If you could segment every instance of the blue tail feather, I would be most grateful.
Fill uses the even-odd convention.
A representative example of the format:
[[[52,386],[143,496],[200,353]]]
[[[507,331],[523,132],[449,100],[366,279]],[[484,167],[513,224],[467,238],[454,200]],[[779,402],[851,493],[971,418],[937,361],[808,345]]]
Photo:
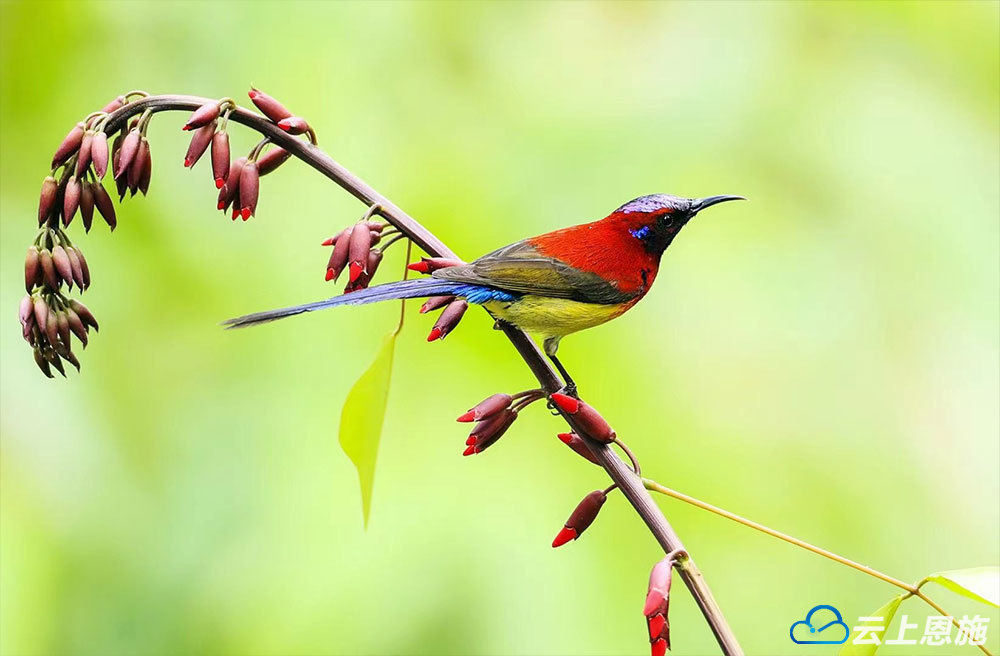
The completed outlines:
[[[516,295],[484,286],[467,284],[430,278],[424,278],[383,284],[320,301],[284,308],[255,313],[228,320],[222,323],[229,329],[243,327],[272,321],[290,316],[343,305],[359,305],[383,301],[443,295],[454,295],[463,297],[472,303],[480,304],[493,300],[512,301],[516,299]]]

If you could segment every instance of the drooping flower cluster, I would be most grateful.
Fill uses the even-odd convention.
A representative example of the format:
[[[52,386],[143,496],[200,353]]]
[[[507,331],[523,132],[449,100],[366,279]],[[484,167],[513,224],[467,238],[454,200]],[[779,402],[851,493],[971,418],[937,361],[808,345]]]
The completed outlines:
[[[119,96],[72,127],[53,155],[50,174],[42,182],[38,212],[39,230],[27,254],[25,265],[26,295],[18,312],[24,338],[33,347],[37,364],[50,377],[52,368],[64,373],[63,360],[79,368],[79,362],[71,350],[70,335],[74,334],[85,346],[89,328],[98,326],[88,308],[64,295],[75,286],[82,292],[90,285],[90,271],[81,249],[73,244],[65,231],[79,214],[86,233],[90,231],[96,211],[113,232],[118,220],[113,201],[102,182],[110,170],[120,202],[127,196],[149,193],[153,167],[147,131],[154,112],[149,107],[126,123],[115,133],[109,133],[112,115],[149,95],[139,90]],[[193,135],[183,163],[190,168],[211,148],[212,176],[219,191],[218,210],[233,208],[233,219],[240,215],[245,221],[256,212],[259,194],[259,177],[275,170],[292,156],[286,149],[274,146],[265,138],[247,156],[231,161],[227,122],[236,107],[232,99],[207,102],[193,112],[183,127]],[[250,89],[250,98],[265,116],[290,134],[305,134],[315,144],[315,133],[304,119],[293,116],[282,104],[257,89]]]
[[[531,389],[513,395],[500,393],[491,395],[457,418],[457,422],[464,423],[477,422],[468,436],[463,454],[465,456],[481,453],[497,442],[516,420],[519,412],[532,403],[544,397],[544,392],[539,389]]]
[[[378,205],[373,205],[357,222],[323,241],[321,245],[333,247],[326,265],[325,281],[336,281],[345,269],[348,273],[348,280],[344,289],[344,294],[367,288],[371,282],[382,260],[387,248],[405,237],[399,230],[372,218],[378,210]]]

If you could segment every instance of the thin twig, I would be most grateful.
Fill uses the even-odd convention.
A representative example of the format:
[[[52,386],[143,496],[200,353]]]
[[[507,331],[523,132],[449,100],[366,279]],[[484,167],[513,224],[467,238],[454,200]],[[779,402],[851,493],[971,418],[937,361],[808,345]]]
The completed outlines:
[[[827,558],[903,589],[910,596],[917,596],[937,611],[940,615],[949,617],[951,623],[961,630],[960,626],[954,617],[923,593],[920,589],[921,584],[910,584],[901,580],[832,552],[738,515],[726,510],[664,486],[651,479],[643,478],[645,488],[657,492],[728,519]],[[977,645],[986,656],[992,656],[991,652],[983,645]]]
[[[255,130],[326,176],[369,207],[378,205],[377,213],[407,236],[410,240],[432,256],[458,259],[457,255],[432,233],[394,204],[314,145],[284,132],[274,123],[247,109],[236,107],[230,115],[230,120]],[[607,474],[620,489],[666,553],[685,549],[680,539],[644,487],[640,478],[606,445],[595,440],[567,413],[560,411],[572,430],[581,436]],[[689,557],[679,566],[680,576],[690,591],[726,656],[743,655],[742,650],[694,560]],[[501,321],[501,328],[532,372],[545,392],[552,393],[563,388],[563,383],[551,365],[528,335],[510,324]],[[194,110],[213,99],[181,95],[158,95],[139,99],[112,113],[108,118],[107,132],[112,133],[123,125],[134,114],[147,110],[153,113],[172,110]]]

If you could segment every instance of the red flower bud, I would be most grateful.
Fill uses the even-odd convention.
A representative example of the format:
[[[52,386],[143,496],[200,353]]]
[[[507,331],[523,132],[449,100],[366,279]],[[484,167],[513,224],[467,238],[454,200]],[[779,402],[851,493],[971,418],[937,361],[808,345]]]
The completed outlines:
[[[587,495],[577,506],[553,542],[552,547],[558,547],[571,540],[575,540],[592,524],[606,500],[606,493],[602,490],[597,490]]]
[[[416,262],[408,265],[408,269],[421,273],[430,273],[436,270],[459,265],[464,264],[461,260],[437,257],[430,258],[422,258],[420,262]]]
[[[335,240],[334,247],[327,264],[326,280],[336,280],[346,265],[348,260],[350,248],[351,236],[354,228],[348,228],[341,232]]]
[[[593,407],[580,400],[561,393],[553,393],[550,397],[554,404],[563,411],[573,416],[577,425],[591,438],[604,443],[612,442],[616,436],[615,432],[610,426]]]
[[[267,94],[255,88],[251,88],[248,94],[249,97],[256,107],[268,118],[276,123],[288,118],[292,117],[291,112],[285,108],[282,104]]]
[[[299,135],[309,131],[309,126],[305,119],[293,116],[277,121],[278,127],[290,134],[295,135]]]
[[[70,329],[82,344],[85,349],[89,341],[89,337],[86,326],[83,323],[81,318],[70,307],[65,310]]]
[[[650,575],[648,590],[643,612],[647,619],[647,627],[653,656],[662,656],[670,646],[668,613],[671,581],[672,573],[675,562],[672,558],[667,557],[657,563],[653,568]]]
[[[371,232],[367,225],[363,222],[358,222],[354,227],[351,232],[349,243],[349,278],[352,283],[366,270],[368,255],[371,248]]]
[[[144,139],[141,144],[139,154],[142,158],[142,165],[137,182],[137,186],[139,190],[144,196],[147,194],[151,179],[152,169],[152,161],[150,149],[148,141]]]
[[[71,272],[73,281],[81,291],[86,289],[87,283],[84,279],[83,269],[81,263],[80,256],[78,253],[78,249],[72,246],[67,246],[65,250],[67,256],[71,267]]]
[[[569,446],[572,450],[592,463],[601,464],[587,446],[583,439],[574,433],[561,433],[557,435],[561,441]]]
[[[189,168],[194,166],[196,162],[200,159],[211,143],[212,143],[216,128],[216,122],[213,121],[194,132],[184,159],[184,166]]]
[[[452,302],[442,311],[429,336],[427,341],[434,341],[438,339],[442,339],[448,334],[457,326],[468,307],[468,303],[464,300],[460,299]]]
[[[82,177],[89,166],[92,156],[91,149],[95,131],[87,129],[85,132],[80,145],[78,157],[76,165],[75,173],[77,177]]]
[[[33,245],[28,248],[25,260],[24,270],[25,282],[25,289],[30,294],[34,286],[41,283],[41,278],[42,272],[39,254],[39,249]]]
[[[39,258],[45,283],[53,290],[57,290],[60,286],[59,277],[53,261],[51,252],[47,249],[40,249]],[[40,327],[45,327],[44,323],[39,322]]]
[[[274,147],[258,158],[258,163],[259,175],[264,176],[276,169],[291,157],[291,153],[284,149],[279,147]]]
[[[252,161],[247,161],[244,165],[240,174],[239,183],[240,212],[244,221],[255,214],[258,201],[259,189],[259,176],[256,162]]]
[[[438,309],[447,305],[454,301],[456,297],[449,295],[443,296],[436,296],[428,298],[426,302],[421,307],[418,311],[422,314]]]
[[[498,441],[514,422],[518,415],[517,411],[510,409],[504,409],[499,413],[491,416],[478,423],[472,430],[466,443],[469,447],[463,452],[463,456],[482,452]]]
[[[33,301],[31,295],[26,295],[21,300],[19,306],[19,320],[23,328],[30,322],[29,321],[33,322],[34,318]]]
[[[58,195],[58,183],[54,177],[50,175],[43,180],[40,196],[38,214],[39,227],[46,221],[55,206]]]
[[[83,285],[83,289],[89,288],[91,281],[91,277],[88,264],[80,248],[78,247],[69,247],[69,250],[75,251],[81,270]]]
[[[59,275],[67,284],[71,289],[74,283],[72,266],[68,255],[65,249],[60,245],[55,245],[52,250],[52,260],[56,270]]]
[[[230,164],[230,148],[228,134],[225,132],[216,132],[212,139],[212,151],[211,156],[213,175],[217,189],[221,189],[228,179]]]
[[[87,182],[83,184],[81,190],[80,203],[79,207],[85,231],[89,232],[92,224],[94,208],[95,208],[95,198],[92,183]]]
[[[74,177],[70,177],[65,188],[63,200],[63,225],[68,226],[72,220],[79,206],[81,191],[79,180]]]
[[[509,407],[513,399],[511,395],[499,393],[492,395],[479,403],[457,419],[457,421],[465,423],[475,421],[480,421],[496,414]]]
[[[116,111],[122,107],[126,104],[126,100],[125,96],[120,95],[111,101],[100,110],[109,114]]]
[[[204,126],[218,118],[220,113],[220,107],[218,102],[213,101],[203,105],[193,112],[182,129],[186,131]]]
[[[54,349],[58,347],[59,338],[58,311],[50,307],[50,310],[44,330],[49,343]]]
[[[101,183],[97,181],[92,187],[94,194],[94,199],[96,207],[103,218],[113,232],[117,224],[117,220],[113,203],[107,192]]]
[[[127,174],[127,179],[130,195],[134,196],[139,189],[144,178],[147,166],[151,164],[149,152],[149,141],[144,137],[140,139],[138,148]]]
[[[109,159],[109,152],[106,133],[102,131],[96,133],[92,140],[90,148],[91,156],[96,176],[100,181],[105,175],[108,167]]]
[[[117,193],[119,197],[119,203],[123,200],[127,192],[128,187],[127,180],[128,175],[122,175],[114,179]],[[120,166],[121,151],[120,149],[112,154],[112,164],[114,169],[117,170]]]
[[[115,179],[119,178],[129,171],[140,146],[141,134],[138,129],[132,129],[123,140],[120,148],[117,152],[117,162],[114,174]]]
[[[85,124],[81,122],[75,125],[60,144],[57,149],[52,159],[51,168],[55,169],[59,165],[66,161],[71,155],[79,149],[82,142],[85,130]]]
[[[94,327],[96,331],[99,331],[99,326],[94,316],[87,307],[78,301],[70,299],[69,303],[72,310],[78,315],[85,325],[89,325]]]
[[[244,156],[233,161],[230,166],[228,178],[225,184],[220,191],[218,202],[218,209],[224,211],[238,199],[239,193],[239,183],[243,168],[247,160]],[[239,211],[237,206],[234,210]]]

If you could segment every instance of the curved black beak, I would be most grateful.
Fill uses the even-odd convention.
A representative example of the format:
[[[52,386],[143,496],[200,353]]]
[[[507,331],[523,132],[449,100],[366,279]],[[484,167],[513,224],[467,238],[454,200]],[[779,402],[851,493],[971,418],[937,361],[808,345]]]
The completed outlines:
[[[737,200],[747,200],[744,197],[731,195],[719,195],[698,199],[693,199],[689,212],[692,215],[706,208],[719,203]]]

